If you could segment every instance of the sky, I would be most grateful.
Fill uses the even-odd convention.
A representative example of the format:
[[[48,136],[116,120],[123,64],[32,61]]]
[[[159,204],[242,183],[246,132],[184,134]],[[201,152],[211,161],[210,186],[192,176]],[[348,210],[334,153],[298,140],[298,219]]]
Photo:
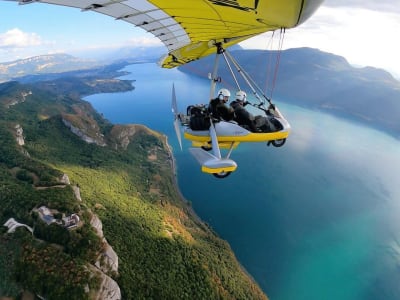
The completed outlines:
[[[78,9],[38,3],[34,3],[26,5],[18,5],[16,1],[0,1],[0,62],[7,62],[38,55],[57,53],[61,52],[82,57],[93,51],[116,49],[123,47],[135,47],[140,46],[147,47],[162,46],[161,42],[150,34],[123,21],[117,21],[110,17],[88,11],[82,12]],[[400,79],[400,45],[398,38],[400,31],[400,0],[326,0],[311,18],[296,28],[287,30],[283,44],[283,49],[301,47],[310,47],[345,57],[354,66],[371,66],[384,69],[392,73],[396,78]],[[239,44],[244,48],[253,48],[266,49],[269,38],[264,35],[260,35]]]

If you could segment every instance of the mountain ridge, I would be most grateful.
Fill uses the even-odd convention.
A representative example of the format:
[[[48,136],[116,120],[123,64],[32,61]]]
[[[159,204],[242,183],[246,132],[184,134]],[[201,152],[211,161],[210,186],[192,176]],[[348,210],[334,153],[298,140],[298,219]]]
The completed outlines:
[[[78,70],[88,69],[104,65],[96,61],[85,59],[80,59],[67,54],[50,54],[48,55],[43,55],[22,59],[16,60],[9,62],[0,63],[0,83],[27,75],[53,73],[57,73]]]

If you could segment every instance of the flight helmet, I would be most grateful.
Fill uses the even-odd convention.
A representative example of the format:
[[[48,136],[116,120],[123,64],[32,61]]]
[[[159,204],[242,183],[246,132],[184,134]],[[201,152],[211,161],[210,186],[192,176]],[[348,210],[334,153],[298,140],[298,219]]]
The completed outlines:
[[[228,100],[223,98],[225,97],[228,97],[229,99],[230,95],[231,95],[229,90],[224,88],[223,88],[219,90],[218,93],[218,98],[221,100],[226,100],[226,101]]]
[[[244,91],[239,90],[236,94],[236,99],[242,102],[245,102],[246,100],[247,95],[246,94]]]

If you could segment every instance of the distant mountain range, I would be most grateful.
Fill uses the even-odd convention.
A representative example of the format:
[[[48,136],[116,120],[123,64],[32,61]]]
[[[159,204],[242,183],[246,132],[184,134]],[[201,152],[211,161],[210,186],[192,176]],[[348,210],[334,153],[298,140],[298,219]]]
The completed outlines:
[[[138,47],[133,48],[122,48],[109,52],[94,52],[93,54],[96,59],[91,58],[89,59],[79,58],[66,54],[57,54],[36,56],[30,58],[17,60],[9,62],[0,63],[0,83],[12,80],[19,80],[27,76],[31,78],[38,75],[46,75],[53,74],[50,76],[42,76],[42,78],[47,78],[51,80],[55,78],[54,74],[86,70],[90,70],[94,68],[105,67],[111,64],[119,63],[128,64],[140,61],[157,61],[166,51],[164,47],[152,47],[148,48]],[[86,52],[85,56],[90,56]]]
[[[28,75],[44,74],[53,73],[58,73],[77,70],[89,69],[101,65],[101,63],[91,60],[80,59],[66,54],[56,54],[52,55],[47,55],[37,56],[25,59],[18,60],[10,62],[0,63],[0,83]]]
[[[357,68],[350,65],[343,57],[310,48],[297,48],[286,50],[281,52],[279,67],[273,94],[273,98],[282,101],[289,102],[302,106],[322,110],[359,121],[367,124],[376,128],[382,129],[400,138],[400,82],[389,73],[384,70],[371,67]],[[261,50],[236,50],[231,52],[240,64],[254,79],[259,85],[268,82],[272,82],[273,74],[273,68],[267,73],[269,61],[275,64],[278,52]],[[182,71],[205,77],[212,69],[214,61],[213,56],[179,67]],[[220,66],[220,74],[223,84],[235,90],[235,85],[229,70],[221,59]],[[241,87],[245,88],[245,84],[241,81]],[[259,87],[264,89],[264,85]]]

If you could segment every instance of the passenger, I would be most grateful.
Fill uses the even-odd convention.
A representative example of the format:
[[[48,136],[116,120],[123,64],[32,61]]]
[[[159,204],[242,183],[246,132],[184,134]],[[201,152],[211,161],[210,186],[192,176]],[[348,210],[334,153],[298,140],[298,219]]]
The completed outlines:
[[[232,120],[234,117],[234,109],[226,104],[228,101],[231,94],[230,93],[228,89],[223,88],[218,91],[217,97],[211,100],[210,103],[210,110],[214,118],[221,119],[228,121]]]
[[[253,115],[244,108],[248,103],[246,100],[246,93],[243,91],[238,91],[236,94],[236,99],[230,103],[231,106],[234,110],[235,116],[235,120],[239,125],[244,126],[253,132],[254,132],[258,131],[255,125],[255,119],[254,115]]]
[[[238,91],[236,94],[236,100],[232,101],[230,105],[234,110],[235,117],[235,121],[240,125],[248,129],[253,132],[272,132],[271,128],[274,125],[265,117],[260,115],[256,116],[247,111],[244,107],[250,103],[246,101],[247,94],[243,91]]]

